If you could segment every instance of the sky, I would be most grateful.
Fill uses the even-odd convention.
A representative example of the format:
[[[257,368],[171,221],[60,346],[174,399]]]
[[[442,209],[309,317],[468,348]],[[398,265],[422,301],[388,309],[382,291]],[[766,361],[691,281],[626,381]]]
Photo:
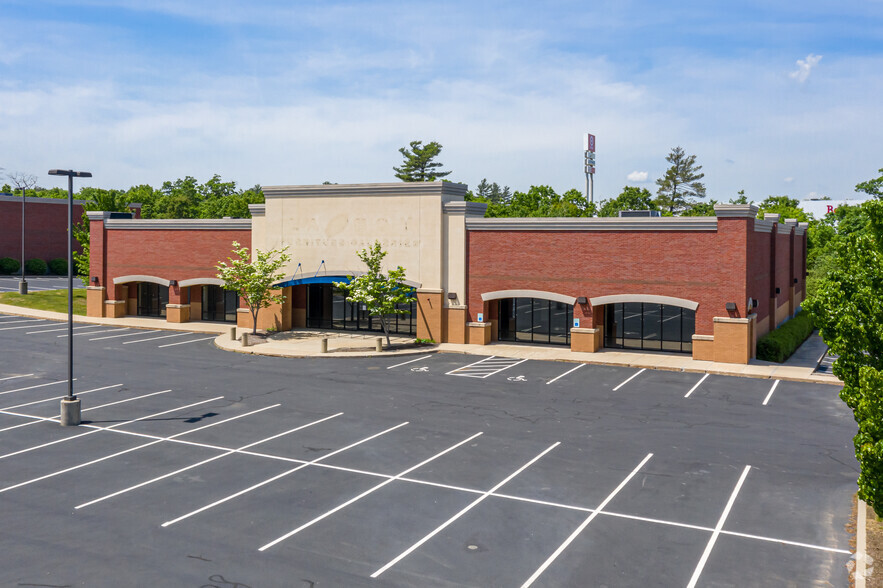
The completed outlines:
[[[775,2],[763,1],[458,1],[433,2],[253,0],[0,0],[0,168],[35,174],[42,187],[64,186],[66,180],[45,175],[53,167],[93,172],[83,185],[120,189],[192,176],[203,182],[215,174],[240,186],[391,182],[402,157],[398,150],[413,140],[440,142],[447,179],[475,186],[483,179],[524,192],[532,185],[584,189],[583,136],[590,131],[597,139],[594,199],[614,198],[627,184],[655,191],[671,148],[681,146],[702,165],[709,198],[726,202],[742,190],[755,202],[769,196],[852,198],[855,184],[880,175],[883,156],[883,0]]]

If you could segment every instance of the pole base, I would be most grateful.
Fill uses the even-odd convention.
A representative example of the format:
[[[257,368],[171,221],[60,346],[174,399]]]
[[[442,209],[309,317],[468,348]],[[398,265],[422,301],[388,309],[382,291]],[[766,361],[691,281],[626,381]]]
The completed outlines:
[[[28,284],[26,280],[22,279],[19,283],[19,294],[22,295],[27,295],[28,293]]]
[[[65,398],[61,400],[61,407],[60,422],[61,426],[77,426],[81,424],[81,404],[79,398],[70,399]]]

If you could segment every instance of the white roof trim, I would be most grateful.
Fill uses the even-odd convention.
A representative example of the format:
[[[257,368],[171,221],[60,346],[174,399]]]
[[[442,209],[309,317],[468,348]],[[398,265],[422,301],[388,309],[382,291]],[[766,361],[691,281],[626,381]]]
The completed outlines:
[[[700,303],[684,299],[674,297],[644,294],[621,294],[619,295],[610,295],[590,298],[591,306],[596,306],[616,303],[643,302],[676,306],[696,311]]]
[[[576,304],[576,297],[546,291],[528,290],[504,290],[482,293],[481,297],[483,301],[510,298],[519,298],[517,297],[545,299],[572,305]]]
[[[170,286],[170,280],[163,279],[155,276],[143,275],[130,275],[126,276],[115,277],[113,280],[114,285],[134,282],[145,282],[154,283],[168,287]]]
[[[180,280],[178,283],[179,287],[187,287],[199,285],[213,285],[222,286],[224,285],[224,281],[218,278],[191,278],[193,279]]]

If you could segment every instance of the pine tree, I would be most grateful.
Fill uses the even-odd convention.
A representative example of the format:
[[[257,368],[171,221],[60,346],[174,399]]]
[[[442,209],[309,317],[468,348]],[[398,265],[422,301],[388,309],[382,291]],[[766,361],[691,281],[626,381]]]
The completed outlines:
[[[705,186],[700,180],[704,177],[704,173],[699,173],[703,166],[696,165],[696,155],[686,155],[683,149],[679,146],[672,149],[671,153],[666,157],[666,161],[672,164],[663,177],[656,180],[658,187],[656,203],[659,209],[668,210],[671,214],[689,207],[688,197],[704,198],[706,194]]]
[[[433,161],[439,154],[442,148],[440,144],[434,141],[423,146],[422,141],[410,141],[410,150],[406,147],[400,148],[399,152],[403,155],[404,161],[402,167],[394,167],[395,176],[405,182],[430,182],[449,175],[451,171],[439,171],[443,164]]]

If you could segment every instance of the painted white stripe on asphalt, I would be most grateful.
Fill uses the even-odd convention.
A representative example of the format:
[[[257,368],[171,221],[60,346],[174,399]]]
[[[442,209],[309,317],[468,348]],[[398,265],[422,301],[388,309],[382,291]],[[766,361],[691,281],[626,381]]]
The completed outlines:
[[[499,358],[492,356],[456,369],[444,374],[463,377],[470,377],[484,379],[527,361],[527,359],[515,360],[508,358]]]
[[[606,506],[653,456],[650,452],[632,471],[601,503],[545,561],[523,585],[522,583],[522,588],[527,588],[533,584],[537,579],[560,555],[572,542],[592,521],[597,515],[601,513]]]
[[[233,499],[291,474],[299,470],[356,446],[397,429],[408,424],[407,421],[393,427],[320,457],[279,474],[214,502],[169,521],[164,522],[161,526],[166,527]]]
[[[483,432],[479,432],[453,445],[431,457],[411,467],[352,498],[306,523],[270,542],[259,548],[259,551],[264,551],[306,529],[316,523],[339,511],[392,482],[450,452],[468,442],[480,436]]]
[[[710,374],[706,373],[685,395],[684,397],[687,398],[701,385]]]
[[[33,324],[29,325],[12,327],[6,327],[0,328],[0,331],[13,330],[17,330],[29,328],[34,328],[38,325],[34,325]],[[43,322],[50,322],[48,321],[40,321]]]
[[[11,376],[0,378],[0,381],[2,381],[26,377],[35,376],[33,375],[35,374],[31,373],[30,374],[26,374]]]
[[[38,404],[55,400],[59,400],[66,397],[67,395],[44,399],[30,402],[7,407],[0,409],[1,410],[11,410]],[[92,392],[106,390],[112,388],[123,386],[125,384],[118,384],[77,392],[77,395],[84,395]]]
[[[762,403],[763,406],[766,406],[771,398],[774,392],[780,381],[776,380],[773,384],[768,394]]]
[[[613,391],[617,391],[623,386],[633,379],[646,370],[646,368],[643,368],[631,376],[614,388],[613,387]]]
[[[117,328],[110,329],[101,331],[93,331],[85,333],[77,333],[72,336],[90,336],[96,334],[104,333],[109,332],[115,332],[127,330],[129,329],[125,328]],[[57,335],[58,338],[64,338],[68,336],[67,334]]]
[[[102,428],[95,429],[82,433],[59,439],[28,448],[5,454],[0,456],[0,460],[4,459],[56,444],[70,441],[80,437],[94,434],[100,431],[119,427],[150,418],[189,408],[224,398],[222,395],[211,399],[172,409],[156,413]],[[17,414],[6,411],[5,414]]]
[[[66,326],[62,328],[56,328],[45,330],[33,331],[24,333],[27,335],[56,332],[63,331],[67,331],[68,327]],[[99,327],[99,325],[90,325],[88,326],[81,326],[73,327],[72,330],[93,329]]]
[[[440,525],[434,530],[415,543],[395,558],[373,573],[371,577],[376,578],[417,549],[433,537],[480,503],[490,495],[526,469],[560,444],[560,442],[556,442],[507,477],[492,488],[480,496],[452,517]]]
[[[731,531],[721,530],[720,534],[725,535],[782,544],[792,546],[834,553],[851,555],[852,551],[845,549],[835,548],[775,538]]]
[[[181,345],[198,342],[210,340],[216,338],[216,336],[211,336],[213,337],[209,337],[191,340],[180,342],[169,344],[159,345],[158,348],[162,348],[167,347]]]
[[[148,334],[158,332],[154,330],[139,330],[138,332],[121,334],[120,335],[116,335],[101,337],[99,338],[89,339],[89,341],[93,341],[109,339],[123,337],[134,336]]]
[[[122,343],[123,345],[130,344],[147,342],[162,339],[184,336],[193,334],[188,332],[182,332],[184,333],[179,333],[150,338],[124,342]]]
[[[42,319],[29,319],[27,320],[22,320],[4,321],[0,324],[4,325],[17,324],[29,323],[42,322],[47,322]]]
[[[79,505],[74,509],[80,509],[103,501],[176,475],[227,456],[241,451],[247,448],[264,443],[289,434],[340,416],[345,413],[340,412],[335,414],[297,427],[269,437],[248,444],[234,450],[230,450],[218,455],[165,474],[134,485]]]
[[[385,369],[392,369],[397,367],[426,359],[427,359],[432,356],[430,355],[426,355],[428,356],[425,356],[414,359],[401,363],[390,366],[389,366]]]
[[[0,395],[3,395],[18,392],[39,388],[54,385],[67,383],[69,380],[63,380],[41,384],[17,389],[0,392]],[[77,381],[77,378],[74,378],[73,381]]]
[[[586,365],[587,364],[580,364],[575,367],[545,383],[548,385],[564,377]]]
[[[157,440],[118,452],[61,470],[10,486],[0,489],[0,493],[2,493],[34,483],[98,463],[126,454],[161,443],[166,440]],[[265,410],[279,406],[279,404],[267,407],[261,409],[212,423],[173,435],[169,439],[180,436],[193,433],[200,430],[212,427]]]
[[[718,537],[745,479],[752,466],[746,465],[731,495],[719,520],[690,580],[686,588],[695,588],[696,585]]]

